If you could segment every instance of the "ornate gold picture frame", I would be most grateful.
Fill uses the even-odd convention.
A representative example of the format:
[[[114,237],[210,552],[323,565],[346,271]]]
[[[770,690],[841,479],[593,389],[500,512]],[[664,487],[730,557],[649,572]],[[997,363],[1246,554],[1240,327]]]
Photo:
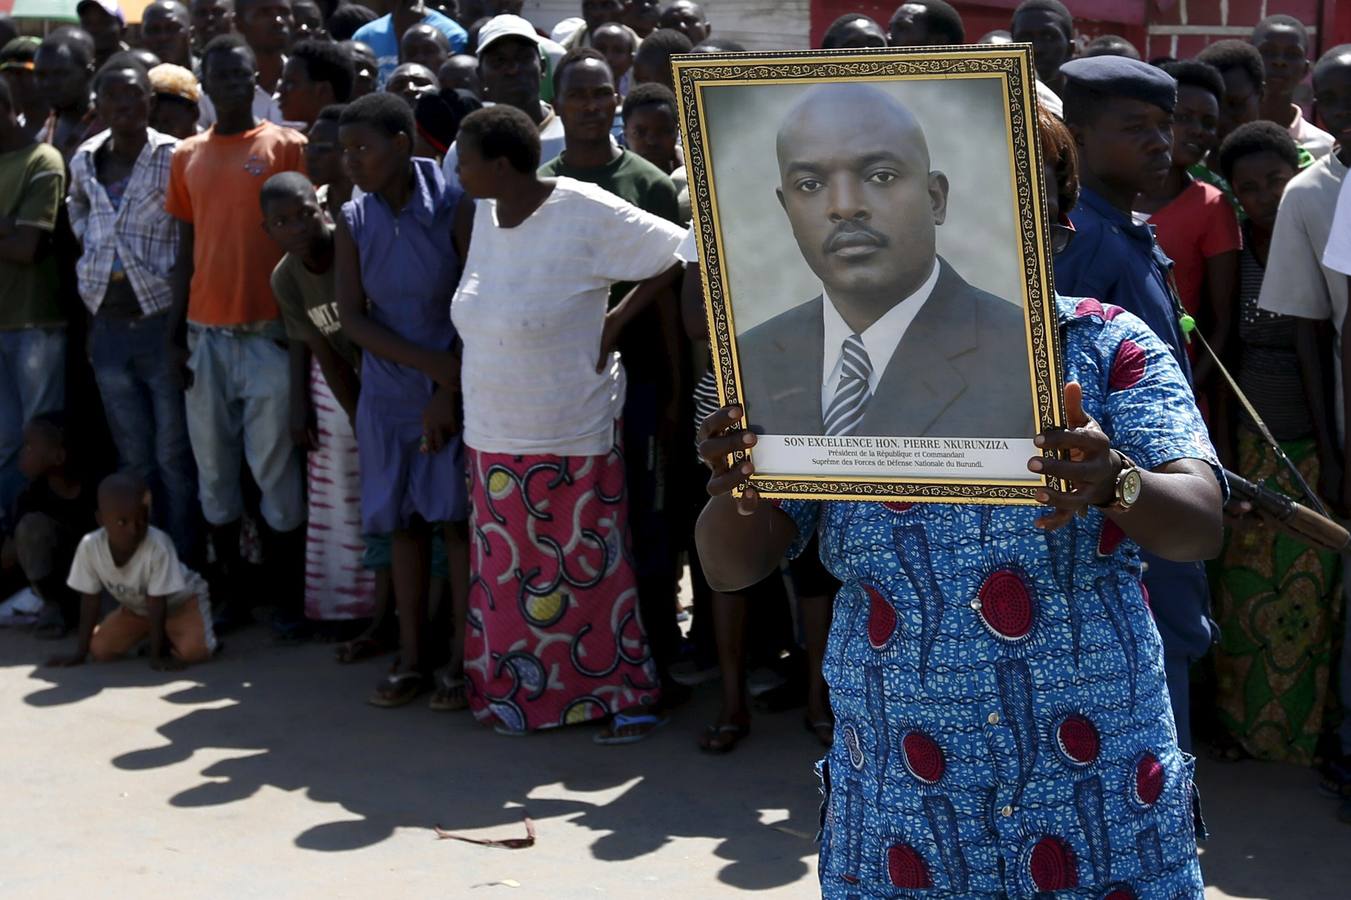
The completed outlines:
[[[690,194],[719,401],[745,408],[744,426],[758,433],[751,484],[766,498],[787,498],[1032,504],[1038,489],[1059,484],[1026,468],[1036,433],[1062,425],[1062,374],[1036,119],[1034,70],[1028,45],[687,55],[673,59]]]

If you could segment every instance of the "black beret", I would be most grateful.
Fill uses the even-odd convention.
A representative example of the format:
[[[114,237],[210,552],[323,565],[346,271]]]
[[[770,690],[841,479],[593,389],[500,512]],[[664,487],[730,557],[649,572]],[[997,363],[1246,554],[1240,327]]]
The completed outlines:
[[[1100,56],[1075,59],[1062,65],[1059,71],[1066,76],[1070,88],[1087,90],[1106,97],[1119,97],[1138,100],[1157,106],[1170,113],[1174,110],[1177,91],[1177,81],[1161,69],[1138,60],[1116,56]]]

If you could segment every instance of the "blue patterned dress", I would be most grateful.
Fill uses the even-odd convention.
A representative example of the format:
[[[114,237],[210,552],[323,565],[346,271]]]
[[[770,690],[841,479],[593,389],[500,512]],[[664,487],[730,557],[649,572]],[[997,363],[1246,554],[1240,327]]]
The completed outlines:
[[[847,899],[910,896],[1028,898],[1053,891],[1057,897],[1171,899],[1203,896],[1194,825],[1193,759],[1179,751],[1166,691],[1160,639],[1140,583],[1139,548],[1097,510],[1048,535],[1033,528],[1044,507],[785,501],[779,506],[798,523],[797,554],[817,532],[824,564],[841,581],[824,668],[836,721],[835,744],[821,765],[824,792],[820,877],[824,897]],[[1168,350],[1138,318],[1096,301],[1059,299],[1067,379],[1082,383],[1084,409],[1102,425],[1116,447],[1145,469],[1184,457],[1217,463],[1188,386]]]

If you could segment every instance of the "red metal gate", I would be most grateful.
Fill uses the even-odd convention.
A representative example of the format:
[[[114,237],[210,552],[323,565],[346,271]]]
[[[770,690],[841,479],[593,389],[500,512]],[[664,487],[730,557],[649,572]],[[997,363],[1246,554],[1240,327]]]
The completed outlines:
[[[1311,28],[1313,56],[1336,44],[1351,40],[1351,0],[1339,3],[1335,0],[1265,0],[1068,0],[1078,33],[1090,38],[1105,33],[1116,33],[1135,43],[1147,59],[1161,56],[1190,57],[1208,44],[1223,38],[1247,38],[1253,26],[1268,14],[1281,13],[1295,16]],[[876,19],[885,28],[893,11],[904,0],[813,0],[811,8],[811,32],[814,46],[830,22],[844,13],[858,12]],[[1007,28],[1019,0],[984,0],[976,2],[954,2],[962,13],[969,41],[974,41],[990,30]]]

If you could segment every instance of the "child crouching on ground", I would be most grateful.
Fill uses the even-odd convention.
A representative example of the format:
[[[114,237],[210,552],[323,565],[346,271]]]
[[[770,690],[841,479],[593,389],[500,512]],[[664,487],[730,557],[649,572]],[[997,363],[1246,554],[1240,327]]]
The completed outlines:
[[[172,540],[162,531],[149,525],[150,495],[142,479],[132,473],[118,473],[105,478],[99,487],[97,519],[101,527],[85,536],[77,548],[67,584],[82,596],[77,652],[50,660],[48,666],[80,666],[90,654],[98,662],[110,661],[126,655],[148,636],[151,668],[166,672],[209,659],[217,647],[211,619],[206,580],[180,562]],[[101,591],[107,591],[119,606],[97,625]]]

